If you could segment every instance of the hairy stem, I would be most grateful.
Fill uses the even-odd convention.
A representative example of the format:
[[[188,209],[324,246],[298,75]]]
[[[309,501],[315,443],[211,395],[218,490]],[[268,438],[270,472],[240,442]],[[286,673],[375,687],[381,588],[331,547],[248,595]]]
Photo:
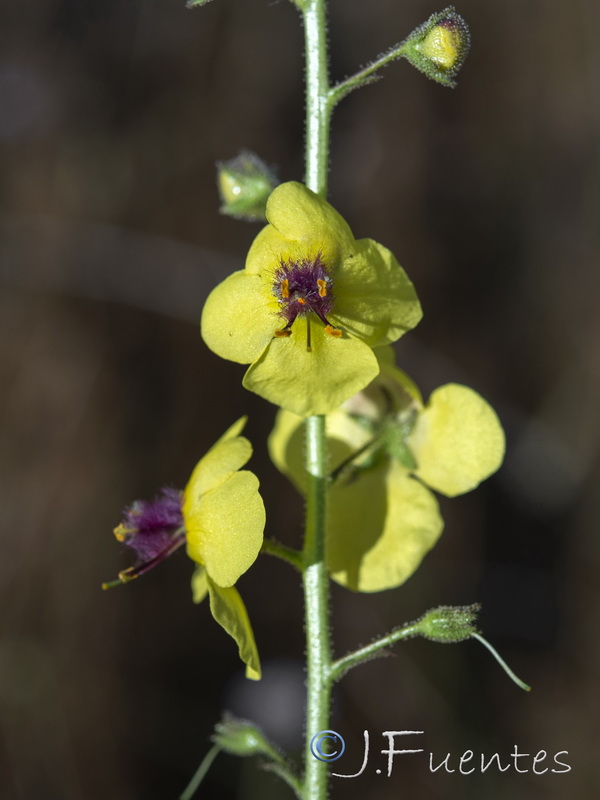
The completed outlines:
[[[302,555],[299,551],[281,544],[273,540],[264,538],[260,552],[277,557],[299,570],[302,571],[303,566]]]
[[[305,182],[308,187],[321,196],[325,197],[327,193],[327,181],[330,119],[332,107],[328,101],[329,93],[328,62],[327,49],[325,0],[306,0],[302,8],[305,38],[306,82],[306,147]]]
[[[325,416],[311,416],[306,421],[306,466],[308,482],[305,538],[303,552],[304,569],[303,576],[307,649],[307,704],[304,783],[303,788],[303,800],[326,800],[328,793],[328,776],[326,763],[315,758],[310,751],[311,738],[317,733],[329,727],[331,695],[331,649],[329,619],[329,579],[325,562],[325,527],[328,484]],[[303,16],[305,40],[306,78],[306,151],[305,180],[307,187],[323,197],[327,195],[330,114],[327,42],[326,37],[326,0],[303,0],[300,7]]]
[[[332,664],[330,676],[333,681],[339,680],[344,674],[354,667],[375,657],[382,654],[383,651],[395,643],[404,639],[412,637],[419,634],[419,627],[418,623],[411,623],[394,630],[388,634],[353,652],[339,659]]]
[[[332,111],[340,100],[352,91],[375,81],[379,79],[378,71],[392,61],[397,60],[405,55],[406,49],[405,43],[400,43],[392,48],[355,74],[332,87],[329,94],[329,105]]]
[[[310,741],[316,733],[328,729],[331,697],[331,648],[329,626],[329,580],[325,562],[325,525],[328,477],[327,472],[325,423],[324,416],[311,416],[306,421],[306,465],[308,476],[306,531],[304,549],[305,570],[303,577],[305,601],[305,621],[307,645],[307,703],[304,792],[304,800],[324,800],[327,796],[327,778],[326,763],[315,758],[310,751]]]

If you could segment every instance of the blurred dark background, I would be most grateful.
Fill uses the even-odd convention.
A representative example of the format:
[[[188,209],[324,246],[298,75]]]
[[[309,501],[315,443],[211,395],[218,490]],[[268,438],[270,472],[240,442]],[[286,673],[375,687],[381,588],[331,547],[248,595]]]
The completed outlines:
[[[4,800],[160,800],[178,797],[209,746],[208,738],[222,707],[256,719],[291,753],[301,745],[303,688],[302,599],[296,579],[283,563],[263,557],[239,583],[255,628],[266,674],[260,685],[244,680],[233,644],[202,607],[190,603],[190,563],[182,552],[137,583],[104,593],[99,585],[132,561],[111,536],[123,506],[168,484],[182,487],[198,457],[232,421],[245,412],[269,514],[268,533],[293,546],[300,543],[302,504],[267,459],[264,443],[275,409],[241,389],[243,368],[213,356],[198,337],[198,317],[207,292],[242,261],[258,227],[219,216],[213,165],[247,147],[278,167],[281,180],[301,179],[303,168],[303,57],[299,16],[285,0],[216,0],[204,9],[186,10],[182,0],[8,0],[0,28],[0,144],[2,159],[0,238],[0,460],[2,555],[0,559],[0,797]],[[595,798],[600,784],[598,676],[599,462],[599,268],[600,6],[592,0],[462,1],[458,8],[471,26],[473,46],[454,92],[431,82],[403,62],[389,66],[384,80],[347,98],[334,116],[330,196],[358,236],[369,236],[391,247],[418,287],[426,318],[397,348],[399,362],[427,393],[445,381],[461,381],[479,390],[497,409],[507,430],[508,454],[502,470],[473,494],[441,503],[447,526],[442,541],[403,588],[373,596],[332,591],[336,647],[340,654],[432,606],[483,601],[482,629],[533,690],[529,696],[516,688],[477,642],[450,647],[415,640],[351,673],[338,688],[332,724],[349,742],[340,773],[359,769],[363,730],[371,731],[372,763],[362,777],[332,784],[332,798],[532,799]],[[440,7],[421,0],[331,0],[332,77],[340,79],[403,37]],[[569,774],[533,775],[531,758],[518,763],[527,773],[430,774],[426,756],[399,758],[392,778],[374,774],[384,730],[425,730],[411,745],[457,760],[464,751],[502,754],[568,751]],[[220,755],[198,797],[277,800],[291,791],[252,762]]]

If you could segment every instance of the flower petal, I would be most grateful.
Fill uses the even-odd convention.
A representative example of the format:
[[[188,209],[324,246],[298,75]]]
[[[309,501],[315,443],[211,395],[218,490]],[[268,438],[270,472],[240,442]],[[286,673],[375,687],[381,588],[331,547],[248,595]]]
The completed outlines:
[[[198,564],[192,576],[191,585],[193,598],[193,602],[197,604],[204,600],[208,592],[208,579],[206,571],[204,567]]]
[[[505,449],[504,433],[495,411],[479,394],[467,387],[456,384],[449,384],[439,388],[433,392],[426,407],[419,415],[408,442],[418,464],[415,474],[432,488],[450,497],[470,491],[497,470],[502,462]]]
[[[304,494],[306,490],[306,473],[303,455],[304,451],[303,418],[281,408],[276,415],[274,427],[268,439],[268,449],[272,461],[279,471],[288,477],[300,492]]]
[[[232,586],[243,573],[254,563],[262,545],[265,520],[265,511],[262,499],[258,492],[259,482],[254,474],[244,470],[234,474],[214,489],[201,497],[196,502],[184,505],[184,518],[187,536],[188,555],[195,561],[205,566],[210,579],[222,587]]]
[[[284,237],[271,225],[267,225],[258,234],[254,240],[247,254],[245,269],[247,274],[260,275],[267,279],[273,275],[281,260],[300,259],[307,257],[307,244],[292,241]]]
[[[378,373],[379,365],[371,349],[361,342],[346,335],[340,338],[326,334],[320,321],[311,321],[311,351],[307,351],[307,317],[296,319],[290,337],[274,339],[261,356],[247,371],[243,383],[246,388],[273,403],[302,416],[328,413],[367,385]]]
[[[443,524],[435,497],[417,481],[411,478],[400,465],[392,462],[388,465],[382,464],[361,474],[359,478],[347,486],[334,487],[331,494],[327,549],[327,561],[334,580],[351,589],[364,592],[373,592],[396,587],[406,581],[417,569],[426,553],[432,548],[442,532]]]
[[[329,249],[331,245],[342,251],[353,247],[354,238],[348,225],[341,215],[325,200],[302,184],[297,182],[288,182],[277,186],[268,199],[266,214],[271,225],[285,238],[291,240],[308,241]]]
[[[222,436],[200,460],[194,469],[185,489],[183,497],[183,510],[184,518],[190,514],[193,506],[201,500],[202,496],[222,483],[248,462],[252,454],[252,446],[246,438],[238,435],[243,428],[247,418],[243,416]]]
[[[253,632],[245,606],[238,591],[232,587],[224,588],[217,585],[209,578],[207,582],[210,602],[210,609],[214,618],[236,642],[238,646],[240,659],[246,664],[246,677],[253,680],[259,680],[261,676],[260,660]]]
[[[423,405],[421,392],[413,380],[402,370],[395,365],[395,354],[393,350],[389,345],[376,350],[375,353],[379,361],[381,370],[378,381],[384,384],[391,393],[399,407],[401,407],[406,404],[406,397],[410,398],[420,409]]]
[[[209,294],[203,309],[201,321],[201,334],[208,347],[220,357],[240,363],[247,364],[258,358],[271,339],[278,322],[275,298],[270,298],[265,291],[262,279],[257,275],[251,275],[242,270],[231,275],[221,283]]]
[[[269,454],[274,464],[283,474],[287,476],[302,494],[306,493],[307,477],[304,459],[304,418],[282,409],[277,413],[274,427],[268,439]],[[356,420],[340,409],[326,416],[326,426],[329,461],[333,468],[340,464],[370,440],[370,434]]]
[[[332,316],[338,325],[373,347],[391,343],[416,326],[422,316],[422,310],[412,282],[389,250],[371,239],[362,239],[356,242],[354,255],[346,259],[335,277],[334,290],[336,301]]]

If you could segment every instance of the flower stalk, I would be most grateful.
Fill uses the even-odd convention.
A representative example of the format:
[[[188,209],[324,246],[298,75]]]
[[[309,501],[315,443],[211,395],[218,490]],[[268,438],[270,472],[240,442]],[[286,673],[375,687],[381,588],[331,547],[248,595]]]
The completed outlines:
[[[305,180],[306,186],[324,198],[327,193],[327,179],[329,148],[329,133],[331,112],[333,107],[329,102],[329,88],[325,0],[305,0],[300,7],[303,15],[305,43],[306,81],[306,149]]]
[[[425,405],[413,381],[394,366],[391,344],[417,325],[423,314],[414,287],[392,252],[372,239],[356,239],[347,223],[327,201],[330,118],[337,103],[351,91],[379,79],[379,70],[401,57],[441,85],[452,86],[469,48],[469,28],[451,6],[433,15],[402,41],[348,79],[329,85],[326,0],[291,0],[303,18],[306,71],[306,127],[305,184],[292,181],[279,184],[271,170],[248,150],[218,168],[223,213],[249,220],[267,220],[250,248],[244,269],[233,273],[210,293],[202,310],[201,333],[208,347],[221,357],[249,366],[242,385],[281,408],[269,444],[273,461],[306,497],[305,535],[301,551],[264,538],[265,514],[257,477],[243,468],[253,452],[249,441],[240,435],[246,418],[238,419],[198,463],[184,491],[165,489],[154,501],[137,501],[128,508],[114,535],[136,551],[137,562],[103,587],[108,588],[143,574],[184,544],[196,567],[191,583],[194,603],[208,599],[211,614],[237,645],[248,679],[261,679],[260,660],[247,610],[234,584],[262,552],[287,562],[302,574],[305,608],[307,699],[304,774],[300,777],[284,755],[250,722],[226,716],[215,728],[214,743],[179,800],[190,800],[218,753],[267,756],[266,768],[281,777],[301,800],[328,800],[328,761],[313,754],[312,739],[330,732],[332,686],[352,668],[382,654],[394,643],[418,635],[440,643],[478,639],[522,689],[529,690],[472,624],[479,606],[440,607],[333,661],[329,601],[329,578],[354,591],[371,592],[398,587],[412,575],[444,529],[437,502],[429,488],[451,497],[469,491],[498,468],[504,453],[504,434],[493,409],[475,391],[452,383],[437,389]],[[211,0],[188,0],[188,6],[201,6]],[[304,426],[304,460],[300,454]],[[330,470],[329,451],[336,466]]]
[[[385,650],[397,642],[409,638],[413,637],[419,634],[419,628],[418,623],[410,623],[392,631],[388,634],[355,651],[350,653],[334,662],[331,666],[330,678],[334,683],[344,676],[349,670],[378,656],[383,655]]]
[[[303,571],[303,559],[302,554],[298,551],[273,540],[269,539],[264,539],[260,552],[279,558],[292,566],[299,571]]]
[[[331,650],[329,616],[329,578],[325,560],[325,532],[328,477],[327,445],[324,415],[314,415],[307,418],[305,423],[306,468],[308,481],[303,580],[305,603],[305,622],[307,646],[307,704],[304,783],[304,800],[325,800],[328,793],[326,763],[314,758],[310,750],[310,739],[316,733],[329,728],[331,693]],[[306,0],[302,7],[305,37],[306,81],[306,149],[305,182],[308,187],[324,198],[327,193],[330,118],[332,107],[328,102],[329,88],[325,0]]]
[[[313,416],[306,419],[306,466],[308,482],[303,582],[305,599],[305,624],[307,644],[307,704],[304,791],[304,800],[324,800],[327,796],[327,778],[326,763],[315,758],[311,752],[309,744],[313,734],[329,728],[329,721],[331,694],[331,650],[329,616],[329,579],[325,559],[325,529],[328,477],[327,472],[325,416]]]

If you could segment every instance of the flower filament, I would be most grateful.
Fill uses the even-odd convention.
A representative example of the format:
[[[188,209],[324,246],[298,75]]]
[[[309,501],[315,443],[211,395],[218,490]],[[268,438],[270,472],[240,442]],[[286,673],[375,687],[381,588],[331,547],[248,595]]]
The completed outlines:
[[[342,331],[331,323],[326,316],[333,310],[334,298],[332,290],[332,280],[319,252],[314,258],[308,258],[296,261],[292,260],[281,260],[275,274],[273,293],[279,303],[279,314],[286,322],[284,327],[275,331],[275,336],[281,338],[290,336],[293,323],[299,315],[306,315],[307,323],[307,350],[311,352],[311,319],[307,312],[312,312],[325,324],[325,332],[337,338],[342,337]]]

